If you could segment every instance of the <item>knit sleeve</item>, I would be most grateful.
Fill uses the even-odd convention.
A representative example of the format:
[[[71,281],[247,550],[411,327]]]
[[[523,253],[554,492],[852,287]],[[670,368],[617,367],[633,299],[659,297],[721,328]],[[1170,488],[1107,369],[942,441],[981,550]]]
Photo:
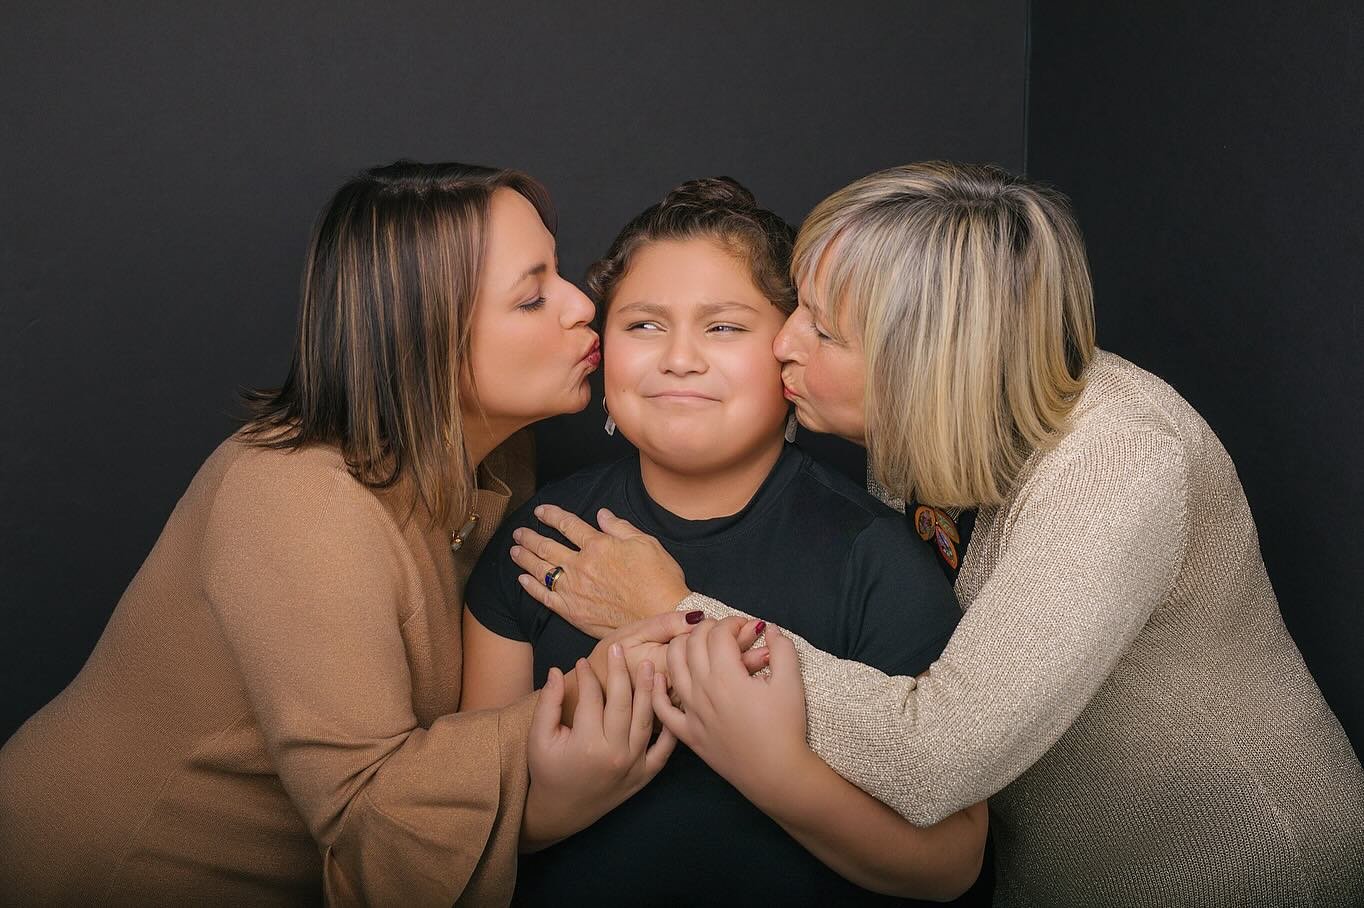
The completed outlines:
[[[426,726],[418,722],[400,623],[418,583],[410,552],[375,498],[340,470],[307,470],[286,465],[268,477],[228,475],[214,505],[204,546],[205,592],[236,662],[275,773],[319,846],[327,904],[450,904],[473,891],[509,896],[526,781],[525,749],[532,706],[530,697],[505,709],[443,715]]]
[[[1068,728],[1100,688],[1158,605],[1169,596],[1184,556],[1188,517],[1186,462],[1177,439],[1155,432],[1130,430],[1087,439],[1078,449],[1051,452],[998,519],[1007,520],[996,567],[971,604],[940,658],[919,678],[889,677],[865,665],[836,658],[795,637],[806,693],[809,744],[836,771],[918,825],[930,825],[1001,790],[1043,755]],[[717,619],[738,612],[698,594],[683,601],[679,608],[700,608]]]

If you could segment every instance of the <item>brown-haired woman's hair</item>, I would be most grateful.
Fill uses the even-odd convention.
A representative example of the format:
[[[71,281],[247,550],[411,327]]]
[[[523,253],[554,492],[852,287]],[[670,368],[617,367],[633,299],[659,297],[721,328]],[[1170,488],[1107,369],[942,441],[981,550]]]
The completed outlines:
[[[622,229],[604,257],[589,267],[586,280],[589,294],[598,305],[599,315],[604,318],[616,286],[629,269],[633,256],[646,245],[655,241],[705,238],[713,241],[749,265],[755,286],[774,305],[788,315],[796,307],[796,293],[789,271],[796,230],[772,211],[759,207],[752,193],[732,178],[721,176],[688,181],[671,190],[662,201],[644,210]]]
[[[1057,443],[1084,382],[1084,371],[1096,351],[1092,291],[1083,240],[1063,194],[995,167],[928,162],[889,169],[860,179],[822,201],[803,223],[796,245],[792,270],[808,304],[825,315],[826,330],[845,322],[860,337],[866,370],[865,407],[869,463],[876,479],[896,495],[942,506],[994,505],[1004,501],[1029,454]]]
[[[410,480],[415,499],[438,525],[470,506],[476,465],[470,462],[464,443],[459,389],[475,387],[467,369],[472,308],[478,291],[492,195],[500,188],[512,189],[530,201],[551,233],[556,225],[548,193],[540,183],[521,172],[464,164],[401,161],[367,170],[342,185],[322,211],[313,229],[303,271],[297,336],[287,377],[280,389],[243,391],[250,416],[242,435],[254,445],[293,450],[318,443],[339,447],[352,474],[368,487],[385,488]]]

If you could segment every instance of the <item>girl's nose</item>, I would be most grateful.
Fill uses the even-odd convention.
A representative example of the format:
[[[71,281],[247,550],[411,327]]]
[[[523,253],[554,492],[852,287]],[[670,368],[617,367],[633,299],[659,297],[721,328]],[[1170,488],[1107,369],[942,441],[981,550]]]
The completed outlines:
[[[676,330],[670,334],[660,365],[663,371],[675,374],[687,374],[705,372],[707,364],[698,344],[685,330]]]

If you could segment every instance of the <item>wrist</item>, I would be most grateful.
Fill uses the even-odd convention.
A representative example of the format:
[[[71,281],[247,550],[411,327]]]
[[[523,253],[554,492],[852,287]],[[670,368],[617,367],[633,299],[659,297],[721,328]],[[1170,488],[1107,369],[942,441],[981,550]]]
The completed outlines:
[[[691,611],[701,609],[701,604],[695,601],[697,594],[683,585],[670,588],[660,597],[660,601],[672,603],[670,611]]]
[[[770,750],[768,759],[744,786],[739,786],[748,799],[769,816],[778,820],[793,820],[801,813],[802,797],[823,772],[830,771],[827,766],[804,742],[787,748]]]
[[[520,829],[518,850],[525,854],[536,852],[552,844],[557,840],[549,828],[552,824],[546,813],[546,806],[539,787],[532,779],[527,792]]]

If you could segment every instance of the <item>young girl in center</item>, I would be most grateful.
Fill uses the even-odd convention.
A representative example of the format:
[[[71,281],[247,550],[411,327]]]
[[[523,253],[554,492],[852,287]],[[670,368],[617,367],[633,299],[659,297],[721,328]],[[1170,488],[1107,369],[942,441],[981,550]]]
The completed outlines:
[[[544,683],[550,668],[571,669],[597,642],[538,604],[517,582],[521,571],[508,556],[513,528],[532,524],[534,507],[548,500],[589,520],[603,506],[652,536],[680,563],[690,584],[729,601],[761,602],[763,615],[829,651],[873,666],[890,675],[919,675],[936,659],[960,616],[949,584],[929,549],[912,535],[902,516],[869,496],[858,484],[816,462],[788,440],[790,412],[771,344],[797,300],[788,270],[795,231],[733,180],[718,178],[686,182],[629,223],[588,276],[603,322],[606,431],[620,431],[638,453],[547,486],[508,519],[488,545],[466,588],[463,709],[485,709],[512,702]],[[753,802],[681,746],[651,784],[583,832],[521,859],[516,892],[517,904],[650,904],[713,904],[760,896],[768,904],[878,904],[899,897],[951,899],[966,889],[979,873],[986,828],[984,804],[975,805],[930,828],[918,829],[829,770],[819,783]]]

